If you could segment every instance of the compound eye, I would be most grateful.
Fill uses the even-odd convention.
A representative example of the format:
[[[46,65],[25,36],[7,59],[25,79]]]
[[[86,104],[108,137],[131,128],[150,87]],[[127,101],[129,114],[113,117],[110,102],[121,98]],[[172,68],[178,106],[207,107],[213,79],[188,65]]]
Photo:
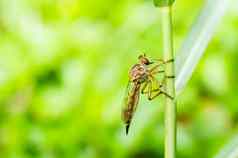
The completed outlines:
[[[139,58],[139,60],[143,58],[143,55],[139,55],[138,60]]]
[[[150,63],[150,61],[148,59],[144,58],[143,62],[145,65],[149,65]]]

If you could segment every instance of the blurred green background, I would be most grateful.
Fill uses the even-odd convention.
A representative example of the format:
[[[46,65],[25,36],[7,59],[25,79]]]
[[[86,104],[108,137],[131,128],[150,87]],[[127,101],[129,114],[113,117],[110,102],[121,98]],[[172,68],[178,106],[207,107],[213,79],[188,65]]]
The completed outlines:
[[[145,97],[141,97],[139,106],[128,136],[125,135],[125,130],[121,120],[121,109],[128,77],[128,70],[137,60],[137,56],[143,52],[152,58],[161,58],[161,47],[160,16],[157,8],[153,6],[152,0],[21,0],[0,0],[0,158],[150,158],[163,157],[164,128],[163,113],[164,105],[161,97],[149,103]],[[238,1],[233,1],[226,14],[213,39],[210,43],[203,58],[196,69],[194,75],[178,98],[178,158],[212,158],[232,136],[237,133],[238,109],[238,61]],[[174,6],[174,26],[175,48],[176,52],[180,47],[183,40],[202,7],[205,1],[199,0],[177,0]]]

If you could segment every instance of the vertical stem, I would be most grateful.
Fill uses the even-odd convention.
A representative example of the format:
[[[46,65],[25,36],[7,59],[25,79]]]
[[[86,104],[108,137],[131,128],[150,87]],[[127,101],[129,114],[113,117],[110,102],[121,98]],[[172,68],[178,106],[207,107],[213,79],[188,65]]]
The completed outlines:
[[[168,97],[166,97],[165,112],[165,158],[175,158],[176,156],[176,103],[175,99],[172,99]],[[162,20],[162,24],[163,44],[163,53],[164,53],[163,57],[165,61],[167,61],[171,59],[174,59],[173,51],[173,47],[172,26],[172,21],[171,6],[162,6],[164,7],[159,7],[161,8]],[[175,96],[175,85],[174,83],[175,79],[173,78],[167,78],[166,80],[165,87],[166,93],[167,93],[174,98]],[[168,76],[174,76],[174,62],[172,62],[165,65],[165,75]]]

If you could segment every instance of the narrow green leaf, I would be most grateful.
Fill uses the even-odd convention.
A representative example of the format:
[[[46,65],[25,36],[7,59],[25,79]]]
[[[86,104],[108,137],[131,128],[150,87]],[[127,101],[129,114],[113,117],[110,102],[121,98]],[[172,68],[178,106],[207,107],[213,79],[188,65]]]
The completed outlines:
[[[193,72],[201,58],[212,37],[222,18],[228,8],[227,6],[228,6],[230,0],[206,0],[204,7],[201,12],[194,24],[193,24],[190,32],[184,41],[182,46],[177,54],[175,63],[176,67],[176,82],[175,80],[176,93],[179,94],[186,84],[191,77]],[[216,3],[213,2],[215,1]]]
[[[176,0],[154,0],[154,5],[158,7],[169,6],[171,6],[174,2]]]
[[[213,157],[216,158],[237,158],[238,156],[238,133],[232,137],[231,137],[230,141],[226,144],[216,156]]]

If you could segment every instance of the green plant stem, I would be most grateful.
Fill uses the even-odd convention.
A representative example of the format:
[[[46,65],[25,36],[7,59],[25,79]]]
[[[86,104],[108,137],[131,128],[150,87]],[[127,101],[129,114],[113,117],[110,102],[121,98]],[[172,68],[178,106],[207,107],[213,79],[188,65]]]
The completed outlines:
[[[165,89],[166,93],[167,93],[174,98],[174,99],[172,99],[168,97],[166,97],[165,104],[165,158],[175,158],[176,156],[176,103],[174,96],[175,98],[175,79],[171,78],[167,78],[166,81],[165,85]],[[163,53],[164,53],[163,57],[165,61],[169,60],[174,59],[173,51],[173,47],[172,26],[172,21],[171,6],[162,6],[164,7],[160,7],[161,11],[162,19],[162,24],[163,44]],[[165,75],[168,76],[173,76],[175,75],[174,70],[174,62],[165,65]]]

